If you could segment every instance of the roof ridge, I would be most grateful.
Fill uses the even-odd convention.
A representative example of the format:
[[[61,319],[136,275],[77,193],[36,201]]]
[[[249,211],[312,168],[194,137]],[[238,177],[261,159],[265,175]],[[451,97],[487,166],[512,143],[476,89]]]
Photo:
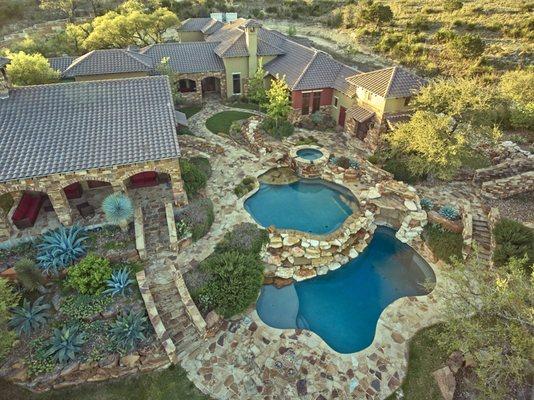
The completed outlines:
[[[62,72],[64,73],[74,68],[91,55],[95,53],[98,50],[93,50],[89,52],[74,59],[71,64]]]
[[[316,58],[318,53],[318,51],[314,49],[315,51],[313,56],[306,66],[303,70],[303,71],[299,76],[293,85],[293,87],[296,87],[302,79],[304,75],[305,74],[312,63]]]
[[[384,93],[384,97],[388,97],[386,96],[388,95],[393,82],[394,78],[398,71],[397,66],[394,66],[393,69],[390,79]]]
[[[62,86],[60,87],[76,85],[103,84],[110,82],[130,80],[146,80],[165,77],[167,75],[151,75],[149,76],[134,77],[122,78],[117,78],[101,80],[74,81],[68,82],[61,82],[41,84],[21,86],[17,86],[11,89],[17,91],[28,90],[43,87],[45,87]]]
[[[146,67],[153,68],[153,65],[151,65],[136,57],[136,54],[129,50],[125,49],[118,49],[120,50],[125,54],[139,63],[140,63],[146,66]],[[142,55],[152,59],[150,56],[143,54]]]

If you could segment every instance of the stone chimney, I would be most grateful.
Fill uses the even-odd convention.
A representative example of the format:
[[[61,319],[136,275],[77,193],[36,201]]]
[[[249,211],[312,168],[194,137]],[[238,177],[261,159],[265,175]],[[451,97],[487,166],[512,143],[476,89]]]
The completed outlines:
[[[249,55],[248,61],[249,73],[249,77],[252,77],[256,71],[258,66],[258,56],[257,52],[258,44],[258,36],[257,38],[259,28],[262,26],[258,21],[251,19],[246,22],[242,27],[245,32],[246,44]]]
[[[8,63],[9,65],[10,60],[6,58],[2,57],[0,57],[0,100],[3,99],[7,99],[9,96],[9,90],[11,89],[11,85],[7,75],[6,67]]]

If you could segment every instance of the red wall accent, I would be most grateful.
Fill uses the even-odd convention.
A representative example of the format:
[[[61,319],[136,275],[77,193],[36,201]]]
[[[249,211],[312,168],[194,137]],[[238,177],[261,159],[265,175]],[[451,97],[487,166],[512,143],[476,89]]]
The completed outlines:
[[[321,97],[321,106],[325,106],[333,104],[332,103],[333,90],[334,89],[330,88],[317,89],[322,90]],[[298,109],[302,108],[302,91],[292,91],[292,106],[294,109]]]

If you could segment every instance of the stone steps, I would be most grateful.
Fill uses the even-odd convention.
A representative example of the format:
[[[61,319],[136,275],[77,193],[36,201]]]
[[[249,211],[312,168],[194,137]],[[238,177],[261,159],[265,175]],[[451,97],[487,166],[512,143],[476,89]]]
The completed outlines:
[[[478,247],[477,249],[478,251],[477,258],[486,266],[490,266],[492,257],[491,250],[491,232],[489,223],[487,219],[484,215],[473,215],[473,241],[477,243]]]

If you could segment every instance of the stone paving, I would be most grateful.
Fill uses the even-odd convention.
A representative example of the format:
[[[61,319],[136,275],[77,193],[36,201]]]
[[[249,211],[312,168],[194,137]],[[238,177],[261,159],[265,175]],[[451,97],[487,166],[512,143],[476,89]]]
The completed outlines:
[[[436,301],[443,284],[439,269],[433,264],[438,283],[431,295],[399,299],[384,310],[378,323],[376,336],[370,347],[353,354],[340,354],[332,350],[314,333],[302,330],[282,330],[271,328],[262,322],[253,308],[238,319],[226,321],[216,334],[181,352],[180,361],[192,381],[204,392],[217,399],[286,399],[291,398],[314,399],[383,399],[398,388],[405,374],[409,339],[418,330],[439,321],[439,308]],[[205,128],[205,120],[213,114],[230,108],[220,104],[210,103],[190,119],[190,127],[197,137],[181,136],[179,140],[185,156],[201,155],[210,157],[213,172],[204,194],[214,202],[215,220],[209,234],[181,252],[174,263],[181,273],[193,268],[211,253],[216,243],[238,222],[254,222],[243,206],[243,199],[238,199],[233,192],[235,185],[245,176],[256,176],[278,165],[286,153],[291,141],[273,142],[273,152],[262,155],[254,155],[230,139],[213,134]],[[364,157],[366,153],[339,134],[326,134],[322,132],[310,132],[333,153]],[[372,186],[376,182],[366,182],[367,187]],[[309,131],[298,131],[303,134]]]

